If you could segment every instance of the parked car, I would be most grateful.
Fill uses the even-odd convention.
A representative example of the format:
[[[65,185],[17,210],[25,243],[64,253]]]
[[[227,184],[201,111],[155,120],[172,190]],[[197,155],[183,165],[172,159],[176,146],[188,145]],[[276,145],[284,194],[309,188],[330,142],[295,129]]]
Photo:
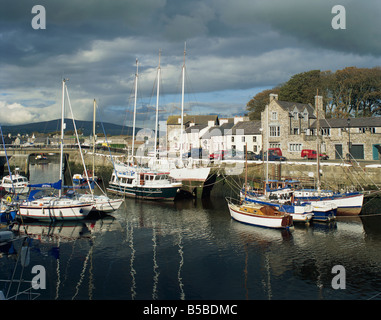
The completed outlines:
[[[182,154],[182,158],[185,159],[191,157],[194,159],[207,159],[208,157],[208,153],[205,149],[199,148],[193,148],[189,151],[185,152]]]
[[[243,160],[245,156],[243,152],[241,151],[235,150],[234,149],[226,151],[224,155],[224,159],[237,160]]]
[[[247,151],[247,160],[254,160],[256,155],[253,151]]]
[[[301,157],[305,159],[317,159],[317,152],[316,150],[308,149],[303,149],[301,152]],[[328,155],[324,154],[319,154],[320,159],[325,160],[327,160],[329,158]]]
[[[278,155],[278,153],[276,151],[272,150],[269,149],[269,161],[286,161],[286,158],[283,156]],[[267,160],[267,152],[264,153],[264,159],[261,158],[263,158],[263,154],[262,151],[257,155],[255,155],[255,159],[258,160]]]
[[[221,160],[225,159],[226,154],[227,156],[227,151],[225,150],[220,150],[222,151],[217,151],[209,155],[209,159],[212,160]]]
[[[224,156],[224,159],[246,160],[246,153],[243,151],[236,150],[232,149],[232,150],[227,151]],[[252,151],[247,151],[247,159],[249,160],[254,160],[256,154]]]
[[[277,155],[282,156],[282,152],[280,148],[269,148],[268,150],[271,152],[272,151],[276,153]]]

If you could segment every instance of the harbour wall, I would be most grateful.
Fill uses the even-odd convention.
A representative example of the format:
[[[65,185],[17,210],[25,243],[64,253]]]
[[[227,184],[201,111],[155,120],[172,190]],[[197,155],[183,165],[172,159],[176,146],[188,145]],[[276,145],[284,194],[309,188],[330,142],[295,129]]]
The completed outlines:
[[[242,161],[224,161],[217,163],[212,163],[210,175],[204,185],[206,192],[202,192],[207,196],[228,196],[235,195],[237,191],[245,183],[245,173],[247,170],[247,179],[250,184],[258,188],[263,186],[262,182],[265,178],[265,172],[268,171],[269,179],[287,179],[298,180],[305,186],[312,186],[316,185],[317,170],[316,161],[303,161],[269,162],[268,167],[265,163],[258,161],[248,161],[246,171],[246,164]],[[381,165],[379,161],[367,162],[342,163],[330,161],[322,161],[320,168],[320,179],[322,184],[322,188],[327,188],[339,191],[354,189],[359,189],[370,190],[381,189]],[[103,181],[108,181],[111,175],[114,160],[125,160],[124,155],[113,155],[112,160],[107,152],[96,154],[95,158],[95,170],[97,175],[102,175]],[[22,154],[14,154],[10,159],[10,165],[13,167],[19,167],[21,172],[27,173],[29,164],[34,159],[32,155]],[[69,153],[65,153],[70,165],[70,174],[79,173],[83,172],[82,160],[78,152]],[[93,156],[90,152],[83,155],[87,169],[92,169]],[[6,164],[5,166],[5,172],[7,172]]]

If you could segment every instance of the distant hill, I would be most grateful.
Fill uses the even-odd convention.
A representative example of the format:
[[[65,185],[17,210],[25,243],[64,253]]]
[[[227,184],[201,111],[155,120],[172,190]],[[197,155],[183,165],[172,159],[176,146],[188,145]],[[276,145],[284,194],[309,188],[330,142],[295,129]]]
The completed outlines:
[[[21,134],[22,135],[28,134],[29,135],[36,132],[47,134],[60,131],[61,119],[48,121],[32,123],[20,125],[2,126],[2,130],[4,135],[11,133],[13,135]],[[99,134],[105,132],[107,136],[120,135],[132,135],[132,127],[118,125],[110,123],[103,123],[104,131],[100,122],[96,122],[96,133]],[[77,121],[75,122],[77,130],[82,132],[86,136],[92,135],[93,125],[92,121],[75,120]],[[74,131],[74,128],[72,119],[65,119],[66,127],[65,132],[70,131]],[[136,128],[135,132],[139,131],[141,128]]]

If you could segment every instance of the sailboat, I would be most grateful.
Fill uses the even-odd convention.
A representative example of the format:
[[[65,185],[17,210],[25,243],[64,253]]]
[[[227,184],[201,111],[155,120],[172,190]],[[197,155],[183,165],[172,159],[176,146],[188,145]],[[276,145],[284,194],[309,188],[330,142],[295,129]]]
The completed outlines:
[[[258,203],[247,201],[247,143],[246,146],[246,151],[245,174],[244,196],[239,203],[235,203],[233,199],[227,198],[226,199],[231,217],[236,220],[240,222],[263,227],[274,228],[289,228],[293,226],[293,217],[287,213],[279,211],[277,207],[271,204],[265,203]]]
[[[244,188],[240,190],[240,196],[244,201],[251,202],[263,205],[268,205],[276,207],[279,211],[284,212],[290,214],[295,222],[308,222],[312,219],[313,215],[312,210],[312,206],[307,203],[294,203],[293,197],[293,191],[288,189],[282,189],[272,190],[268,187],[270,182],[268,176],[268,157],[266,157],[266,178],[264,192],[260,194],[256,192],[251,190],[247,190],[247,184],[245,184]],[[268,129],[268,106],[266,106],[266,125]],[[268,148],[269,140],[267,137],[267,150]]]
[[[281,212],[274,207],[269,205],[263,205],[256,203],[249,203],[235,204],[227,199],[230,214],[233,219],[243,223],[264,227],[271,228],[289,228],[293,226],[293,220],[292,216],[286,213]]]
[[[193,181],[204,182],[208,177],[210,172],[210,168],[196,167],[192,166],[192,161],[188,162],[188,166],[185,166],[182,158],[183,152],[184,139],[183,135],[184,131],[184,105],[185,83],[185,69],[186,43],[184,49],[184,54],[182,70],[182,83],[181,106],[181,112],[180,135],[180,148],[179,159],[171,163],[169,159],[167,159],[160,165],[163,167],[157,167],[158,170],[164,171],[169,171],[169,176],[176,180],[181,181]],[[156,126],[155,137],[157,136],[157,124]],[[156,153],[156,139],[155,141],[155,155]],[[156,120],[157,118],[157,109],[156,107]],[[160,73],[157,74],[160,76]],[[158,103],[158,97],[157,100]]]
[[[93,204],[93,211],[105,213],[110,213],[117,210],[121,206],[125,199],[114,199],[110,198],[102,191],[104,195],[95,195],[93,190],[92,185],[96,183],[95,177],[94,173],[95,173],[95,123],[96,105],[96,102],[94,98],[93,107],[94,111],[93,120],[93,163],[92,178],[89,177],[89,170],[87,170],[83,157],[81,146],[79,142],[78,135],[73,114],[71,107],[70,100],[68,93],[66,88],[67,95],[70,109],[73,121],[73,123],[81,157],[82,162],[84,169],[84,179],[88,186],[91,193],[85,194],[77,194],[76,196],[78,200],[85,202],[89,202]],[[101,188],[98,189],[102,190]]]
[[[136,107],[137,92],[138,68],[138,60],[136,60],[135,89],[134,115],[133,126],[132,149],[131,162],[127,163],[114,163],[114,169],[111,176],[107,190],[110,192],[127,196],[132,197],[153,200],[174,200],[182,185],[182,184],[169,176],[169,172],[161,172],[157,170],[138,166],[134,164],[134,143],[135,139]],[[160,63],[159,61],[158,75],[160,75]],[[156,154],[156,138],[155,140],[155,156]],[[155,132],[155,136],[157,136],[157,132]]]
[[[328,206],[332,206],[334,211],[337,207],[336,211],[337,215],[358,215],[361,211],[363,203],[364,194],[360,192],[354,192],[336,193],[331,190],[321,190],[320,173],[320,160],[317,156],[317,189],[296,189],[294,194],[296,201],[309,202],[316,207]],[[316,124],[317,122],[317,152],[319,155],[320,144],[319,131],[318,100],[323,98],[317,95],[315,98],[315,105],[317,117]]]
[[[60,159],[60,170],[59,181],[54,184],[44,184],[48,187],[54,186],[59,192],[58,196],[47,196],[39,198],[35,198],[36,191],[41,191],[39,190],[34,190],[30,192],[28,199],[20,203],[19,208],[19,214],[22,219],[28,218],[40,220],[73,220],[82,219],[86,217],[92,209],[93,207],[92,203],[80,201],[76,199],[67,198],[62,195],[63,167],[63,150],[64,130],[65,126],[64,119],[65,93],[66,79],[63,79],[62,84],[62,106],[61,110],[62,114],[61,125],[61,136]],[[42,183],[39,187],[45,187]]]

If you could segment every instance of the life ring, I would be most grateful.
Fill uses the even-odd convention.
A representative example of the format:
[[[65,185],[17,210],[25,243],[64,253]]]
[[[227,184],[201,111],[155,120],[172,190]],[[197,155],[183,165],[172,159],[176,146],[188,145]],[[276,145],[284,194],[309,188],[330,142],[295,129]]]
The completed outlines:
[[[12,202],[12,199],[9,195],[6,199],[7,202],[10,203]]]

